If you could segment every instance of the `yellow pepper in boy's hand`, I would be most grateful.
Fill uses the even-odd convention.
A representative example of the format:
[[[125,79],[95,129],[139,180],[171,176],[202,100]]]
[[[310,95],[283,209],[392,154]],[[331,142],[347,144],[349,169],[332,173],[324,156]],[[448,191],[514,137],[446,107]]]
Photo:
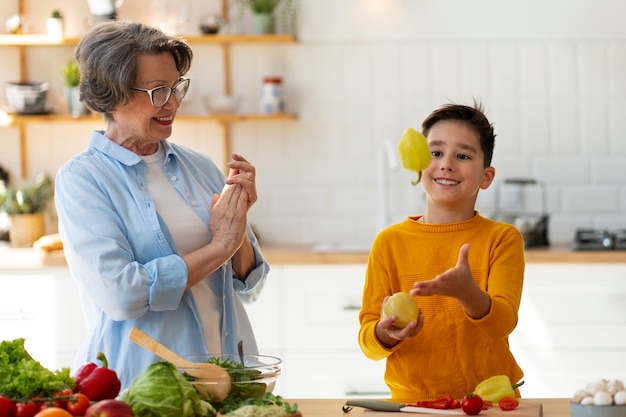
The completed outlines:
[[[432,160],[432,155],[429,149],[426,137],[422,133],[418,132],[411,128],[407,128],[400,139],[398,146],[398,150],[401,162],[404,169],[418,172],[418,179],[411,183],[416,186],[421,180],[422,172],[429,165]]]
[[[511,383],[509,377],[505,375],[496,375],[484,380],[477,385],[473,393],[480,396],[484,400],[498,403],[502,398],[507,397],[515,398],[515,389],[522,385],[524,381],[514,384]]]

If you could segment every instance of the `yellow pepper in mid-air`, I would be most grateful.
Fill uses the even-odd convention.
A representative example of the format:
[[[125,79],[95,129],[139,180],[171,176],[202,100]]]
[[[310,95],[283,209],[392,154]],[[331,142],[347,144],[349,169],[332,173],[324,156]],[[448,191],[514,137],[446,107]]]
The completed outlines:
[[[477,385],[473,393],[480,396],[484,400],[491,401],[495,403],[499,402],[502,398],[507,397],[515,398],[515,389],[524,384],[524,380],[516,384],[512,384],[508,376],[504,375],[496,375],[484,380]]]
[[[429,165],[432,160],[432,155],[429,149],[426,137],[422,133],[418,132],[411,128],[407,128],[400,139],[398,146],[398,150],[401,162],[404,169],[417,172],[418,176],[417,180],[412,182],[413,185],[417,185],[421,180],[423,170]]]

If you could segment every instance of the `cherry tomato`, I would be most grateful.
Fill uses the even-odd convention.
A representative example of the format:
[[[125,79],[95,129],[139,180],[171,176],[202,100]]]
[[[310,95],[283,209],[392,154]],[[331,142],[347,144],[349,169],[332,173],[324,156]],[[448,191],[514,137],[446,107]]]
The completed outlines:
[[[27,402],[19,402],[15,403],[14,409],[14,413],[15,417],[33,417],[39,412],[40,408],[39,404],[33,401]]]
[[[8,397],[0,396],[0,417],[13,417],[14,413],[14,406],[13,401],[9,398]]]
[[[519,405],[519,403],[516,399],[509,397],[503,397],[499,402],[499,408],[504,411],[508,411],[516,409]]]
[[[72,398],[74,394],[71,388],[66,388],[58,392],[53,394],[52,398],[54,401],[56,407],[63,408],[65,409],[67,404],[68,400]]]
[[[465,396],[461,401],[461,407],[464,412],[469,415],[477,415],[482,411],[483,407],[483,402],[482,398],[478,395],[470,393]]]
[[[67,402],[66,407],[67,411],[69,412],[74,416],[84,416],[86,411],[91,404],[89,398],[85,395],[81,393],[77,393],[72,396]]]

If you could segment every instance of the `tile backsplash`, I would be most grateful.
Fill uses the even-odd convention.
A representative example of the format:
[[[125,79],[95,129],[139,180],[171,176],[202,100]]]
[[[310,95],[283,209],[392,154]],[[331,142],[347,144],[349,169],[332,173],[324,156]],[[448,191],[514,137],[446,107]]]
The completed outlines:
[[[281,75],[285,89],[287,111],[299,116],[292,122],[248,122],[232,124],[232,149],[250,159],[257,166],[258,201],[249,215],[263,242],[275,244],[360,243],[367,245],[383,225],[423,211],[425,198],[420,186],[411,186],[413,174],[394,167],[384,150],[386,140],[395,144],[406,127],[419,128],[424,117],[434,108],[449,101],[470,103],[474,97],[482,101],[498,135],[493,163],[497,172],[496,180],[522,177],[536,179],[546,184],[550,242],[570,242],[577,227],[626,228],[626,33],[617,18],[626,14],[626,4],[616,1],[577,2],[554,0],[547,6],[535,0],[510,8],[521,2],[484,0],[482,6],[469,7],[464,0],[420,1],[302,0],[297,44],[282,45],[237,44],[231,47],[232,91],[242,97],[242,111],[256,112],[260,83],[264,75]],[[90,130],[101,127],[96,121],[28,125],[26,146],[29,177],[43,171],[54,173],[60,164],[87,145]],[[203,95],[221,91],[222,65],[218,47],[197,44],[192,72],[192,90],[183,112],[204,112]],[[62,106],[60,75],[51,68],[60,67],[71,54],[71,47],[46,48],[29,48],[30,76],[51,81],[53,105]],[[203,122],[177,122],[171,140],[205,151],[223,165],[219,125]],[[19,134],[15,127],[0,127],[0,162],[18,181],[21,171]],[[4,46],[0,50],[0,81],[4,83],[17,75],[16,51]],[[479,195],[478,209],[485,215],[494,212],[495,185]],[[142,0],[122,6],[120,15],[141,21]],[[29,0],[31,6],[44,0]]]

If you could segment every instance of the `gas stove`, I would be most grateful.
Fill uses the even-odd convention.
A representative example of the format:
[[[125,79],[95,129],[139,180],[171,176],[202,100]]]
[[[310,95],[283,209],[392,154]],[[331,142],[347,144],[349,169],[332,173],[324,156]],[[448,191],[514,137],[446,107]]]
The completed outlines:
[[[572,242],[572,248],[576,250],[626,250],[626,229],[609,230],[607,229],[578,229]]]

